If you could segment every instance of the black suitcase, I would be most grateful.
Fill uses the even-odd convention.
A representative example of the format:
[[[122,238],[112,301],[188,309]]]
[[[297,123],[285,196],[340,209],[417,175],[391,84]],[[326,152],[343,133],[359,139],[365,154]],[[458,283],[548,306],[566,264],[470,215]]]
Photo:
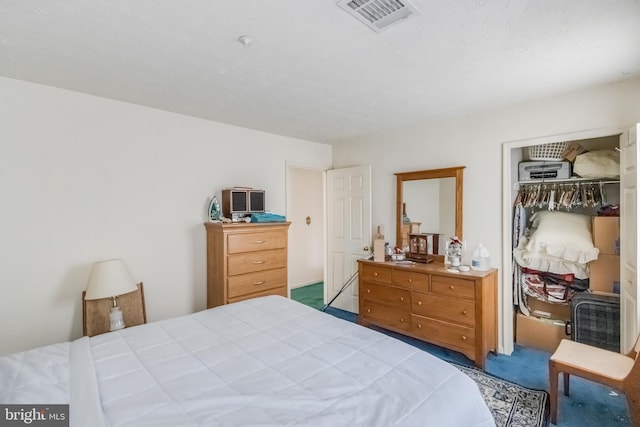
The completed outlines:
[[[582,292],[574,295],[571,301],[571,339],[575,341],[616,352],[620,352],[620,295],[610,294],[605,295],[586,292]]]

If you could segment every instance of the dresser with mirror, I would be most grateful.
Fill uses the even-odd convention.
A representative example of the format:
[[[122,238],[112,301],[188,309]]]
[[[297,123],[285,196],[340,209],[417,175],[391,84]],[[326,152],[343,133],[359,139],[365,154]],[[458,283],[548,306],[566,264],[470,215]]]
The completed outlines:
[[[496,297],[498,275],[497,268],[486,271],[453,271],[444,264],[443,246],[432,245],[429,262],[395,261],[377,262],[366,260],[358,260],[359,282],[359,322],[365,326],[373,325],[422,340],[463,354],[475,363],[477,367],[484,369],[487,353],[496,350],[497,340]],[[439,236],[439,242],[455,235],[462,240],[462,213],[463,167],[397,173],[396,245],[401,248],[414,234]],[[427,227],[405,237],[406,223],[419,222],[421,227]]]

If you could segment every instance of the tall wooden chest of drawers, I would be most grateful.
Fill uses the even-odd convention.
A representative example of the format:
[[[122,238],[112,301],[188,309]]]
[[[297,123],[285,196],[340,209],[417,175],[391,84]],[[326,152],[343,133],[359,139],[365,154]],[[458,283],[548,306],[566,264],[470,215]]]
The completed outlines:
[[[205,223],[207,238],[207,308],[213,307],[265,295],[277,295],[288,296],[287,275],[287,247],[289,222],[285,223]]]
[[[378,263],[359,259],[359,321],[363,326],[374,325],[460,352],[475,362],[476,366],[484,370],[486,353],[496,350],[497,340],[496,301],[497,269],[452,273],[447,271],[443,264],[399,264],[392,262]]]

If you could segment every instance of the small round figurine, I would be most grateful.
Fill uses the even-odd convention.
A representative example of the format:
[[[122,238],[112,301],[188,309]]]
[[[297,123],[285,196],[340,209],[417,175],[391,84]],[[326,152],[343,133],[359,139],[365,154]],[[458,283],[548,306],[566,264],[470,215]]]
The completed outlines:
[[[455,236],[449,240],[447,249],[445,253],[449,264],[449,268],[457,271],[460,267],[463,254],[463,246],[461,241]]]

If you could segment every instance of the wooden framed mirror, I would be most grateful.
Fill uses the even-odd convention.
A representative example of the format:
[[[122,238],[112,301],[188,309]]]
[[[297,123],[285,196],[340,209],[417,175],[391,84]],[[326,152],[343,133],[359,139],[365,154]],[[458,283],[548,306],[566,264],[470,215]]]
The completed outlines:
[[[396,246],[402,248],[407,247],[408,233],[425,233],[441,236],[439,244],[440,248],[433,251],[433,259],[440,262],[444,261],[444,243],[450,236],[457,236],[461,241],[463,237],[463,174],[464,166],[446,168],[396,173],[397,182],[396,197]]]

